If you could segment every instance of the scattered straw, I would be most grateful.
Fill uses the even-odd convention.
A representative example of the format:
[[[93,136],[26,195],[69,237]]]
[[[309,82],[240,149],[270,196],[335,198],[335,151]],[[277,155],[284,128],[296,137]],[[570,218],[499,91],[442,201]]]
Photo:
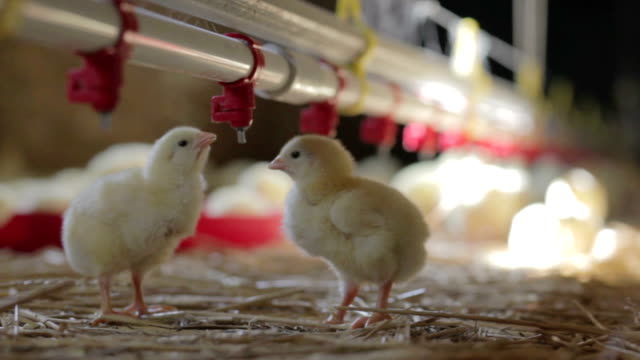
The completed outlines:
[[[65,281],[61,281],[51,285],[48,285],[24,292],[17,295],[8,297],[0,300],[0,311],[3,311],[12,307],[16,305],[26,303],[33,300],[43,296],[50,296],[56,292],[72,286],[76,282],[69,280]]]
[[[217,308],[216,307],[216,311],[221,312],[233,309],[237,310],[249,307],[263,304],[275,299],[284,297],[303,292],[303,289],[288,289],[286,290],[279,291],[269,294],[261,295],[252,297],[244,301]]]
[[[575,300],[572,301],[576,304],[576,305],[591,321],[594,325],[600,329],[606,331],[610,331],[606,327],[599,322],[592,313],[587,310],[579,301]]]
[[[549,322],[544,323],[540,322],[512,319],[491,317],[488,316],[430,311],[404,310],[400,309],[386,309],[362,307],[345,307],[339,306],[335,309],[344,309],[350,311],[359,311],[376,312],[405,315],[413,315],[434,317],[451,318],[506,324],[516,325],[541,329],[545,329],[567,331],[573,331],[594,334],[602,334],[609,333],[605,330],[589,326]]]
[[[369,359],[522,359],[581,360],[605,358],[640,358],[640,331],[636,318],[636,304],[640,303],[640,288],[632,286],[608,286],[593,282],[583,282],[552,274],[539,275],[520,271],[507,271],[476,264],[430,262],[425,271],[412,281],[394,286],[389,312],[398,316],[362,329],[350,329],[350,324],[358,314],[380,310],[362,305],[376,303],[376,286],[363,286],[355,306],[349,307],[348,321],[340,325],[327,324],[323,321],[339,300],[339,287],[334,274],[320,261],[285,252],[248,254],[194,254],[178,256],[145,277],[145,294],[149,304],[161,303],[178,307],[178,311],[135,318],[115,315],[106,316],[108,323],[92,327],[90,323],[99,307],[98,283],[93,279],[81,279],[59,263],[47,264],[45,255],[12,255],[0,253],[0,290],[3,309],[0,313],[0,358],[135,358],[159,360],[170,359],[292,359],[307,358],[316,360]],[[116,308],[128,305],[133,294],[127,273],[114,277],[112,291]]]

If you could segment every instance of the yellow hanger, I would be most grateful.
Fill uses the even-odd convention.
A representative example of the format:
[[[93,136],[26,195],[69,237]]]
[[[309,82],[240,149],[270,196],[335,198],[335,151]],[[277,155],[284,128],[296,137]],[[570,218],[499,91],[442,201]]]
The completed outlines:
[[[23,2],[23,0],[5,0],[4,5],[0,10],[0,39],[7,37],[13,33],[18,25],[21,19],[21,13]]]
[[[480,45],[480,27],[477,21],[471,18],[463,18],[457,23],[455,41],[451,61],[451,66],[454,73],[461,77],[468,79],[472,85],[468,101],[466,117],[466,121],[462,130],[468,138],[473,139],[480,132],[482,127],[475,107],[483,95],[490,91],[493,85],[491,78],[483,66]]]
[[[350,65],[351,69],[355,74],[360,86],[360,93],[356,102],[352,105],[344,109],[341,109],[341,113],[349,116],[361,113],[367,96],[369,91],[369,86],[366,75],[366,68],[373,52],[373,50],[377,44],[377,37],[374,31],[368,28],[362,19],[360,0],[338,0],[336,7],[336,15],[342,19],[350,22],[360,28],[366,40],[366,48]]]

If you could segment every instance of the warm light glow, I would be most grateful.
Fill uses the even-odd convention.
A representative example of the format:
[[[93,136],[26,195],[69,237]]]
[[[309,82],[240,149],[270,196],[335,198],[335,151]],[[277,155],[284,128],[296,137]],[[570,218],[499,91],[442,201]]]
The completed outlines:
[[[550,268],[557,265],[561,262],[565,246],[562,244],[560,222],[544,204],[536,203],[526,207],[514,216],[508,240],[508,246],[511,263],[521,267],[529,267],[541,269]]]
[[[519,104],[505,99],[498,101],[494,98],[484,98],[478,103],[477,108],[480,116],[490,122],[498,128],[519,134],[528,134],[534,130],[534,122],[531,113],[534,111],[526,104]]]
[[[554,180],[548,188],[545,197],[545,204],[552,210],[555,215],[561,219],[565,219],[574,218],[580,220],[587,220],[591,215],[591,209],[585,204],[579,201],[571,187],[565,180]]]
[[[525,171],[519,169],[493,165],[486,165],[485,167],[488,174],[488,178],[490,179],[492,189],[505,193],[515,193],[523,191],[528,184],[528,180]]]
[[[610,228],[604,228],[597,233],[595,240],[594,245],[591,251],[591,255],[595,260],[599,261],[603,261],[608,259],[612,257],[616,250],[618,243],[618,239],[616,231]]]
[[[466,77],[472,74],[476,68],[479,56],[479,34],[477,24],[473,21],[469,19],[463,19],[459,24],[455,33],[455,39],[454,52],[452,58],[451,66],[454,72],[458,75]]]
[[[518,111],[514,110],[504,107],[498,107],[495,112],[495,116],[500,124],[501,128],[512,130],[515,130],[519,133],[523,134],[531,132],[533,129],[533,121],[531,117],[527,112],[523,111]]]
[[[518,116],[517,115],[514,111],[504,107],[498,107],[496,110],[496,117],[500,118],[504,120],[511,120]]]
[[[444,158],[437,171],[437,182],[440,188],[441,200],[439,207],[446,212],[450,211],[460,206],[473,206],[482,202],[490,191],[514,194],[523,191],[529,184],[527,173],[522,169],[511,166],[501,166],[488,163],[481,157],[475,154],[469,154],[459,158]]]
[[[419,92],[420,97],[425,101],[433,101],[439,103],[444,110],[457,114],[463,113],[467,105],[467,100],[464,94],[458,89],[453,86],[440,82],[430,81],[420,87]]]
[[[440,186],[441,200],[439,207],[445,211],[450,211],[460,206],[471,206],[480,203],[485,197],[490,189],[493,180],[486,170],[486,167],[481,159],[474,155],[467,155],[460,159],[446,161],[442,163],[438,171],[438,182]]]
[[[588,255],[582,254],[574,254],[574,255],[570,257],[567,261],[567,263],[571,265],[575,269],[584,271],[589,269],[591,265],[591,260]]]
[[[593,175],[584,169],[573,169],[568,175],[571,182],[576,188],[576,190],[581,191],[587,191],[594,188],[598,186],[598,182]]]

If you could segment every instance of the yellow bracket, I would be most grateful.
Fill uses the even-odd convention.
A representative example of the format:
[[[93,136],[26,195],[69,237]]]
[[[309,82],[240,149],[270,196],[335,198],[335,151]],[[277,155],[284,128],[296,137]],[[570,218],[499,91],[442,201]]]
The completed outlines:
[[[525,61],[521,65],[517,72],[516,81],[521,92],[530,98],[537,100],[542,97],[543,75],[542,70],[538,64],[532,61]]]
[[[364,26],[361,16],[361,6],[359,0],[338,0],[336,6],[336,14],[339,18],[353,22],[360,26]]]
[[[468,80],[471,84],[466,113],[462,132],[471,139],[475,138],[481,130],[483,123],[480,121],[477,110],[477,106],[482,97],[490,91],[493,85],[492,79],[484,68],[482,62],[483,58],[481,52],[480,31],[480,27],[477,21],[471,18],[462,18],[456,26],[456,33],[453,51],[450,61],[450,65],[453,72],[458,76]]]
[[[0,10],[0,39],[10,36],[15,30],[19,23],[21,19],[21,9],[22,11],[23,0],[5,0],[4,5]]]
[[[374,32],[368,29],[367,28],[365,34],[367,42],[367,47],[365,50],[350,66],[356,77],[360,86],[360,92],[357,100],[353,105],[341,110],[341,113],[348,116],[356,115],[362,113],[362,112],[366,98],[369,92],[369,85],[366,74],[366,67],[371,57],[373,50],[377,43],[377,38]]]
[[[357,100],[353,105],[341,110],[342,115],[352,116],[362,113],[365,101],[369,91],[369,86],[366,74],[366,68],[378,41],[375,32],[368,28],[362,20],[361,13],[361,6],[359,0],[338,0],[336,8],[336,13],[339,18],[349,21],[361,29],[366,39],[366,49],[351,63],[350,68],[355,75],[360,86],[360,92]]]

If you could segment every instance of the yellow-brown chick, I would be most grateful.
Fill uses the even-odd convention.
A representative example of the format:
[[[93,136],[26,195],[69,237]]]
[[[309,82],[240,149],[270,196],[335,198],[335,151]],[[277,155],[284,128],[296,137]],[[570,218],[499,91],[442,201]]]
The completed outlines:
[[[386,308],[390,291],[393,283],[407,279],[422,269],[426,258],[425,242],[429,234],[428,228],[416,206],[398,191],[381,183],[355,176],[353,159],[348,151],[337,141],[326,137],[314,135],[302,135],[289,141],[270,165],[271,169],[281,170],[290,175],[294,182],[294,186],[288,195],[284,215],[284,225],[287,235],[310,255],[324,258],[336,272],[342,283],[343,297],[342,306],[349,306],[357,295],[361,282],[371,282],[379,285],[378,308]],[[352,327],[356,328],[390,318],[388,314],[377,313],[372,316],[360,318],[353,323]],[[345,310],[339,310],[326,320],[331,323],[343,323]]]

